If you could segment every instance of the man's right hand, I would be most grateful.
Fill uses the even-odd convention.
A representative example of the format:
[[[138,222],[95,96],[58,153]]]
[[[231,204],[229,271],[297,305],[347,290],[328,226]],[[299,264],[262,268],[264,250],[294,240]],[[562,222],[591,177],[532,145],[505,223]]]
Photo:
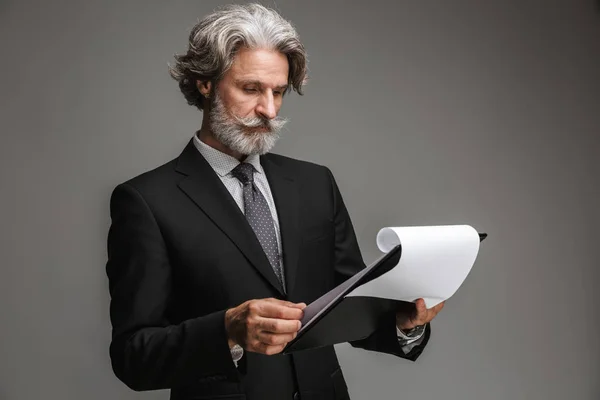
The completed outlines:
[[[250,300],[234,308],[227,310],[225,316],[225,326],[228,336],[228,340],[230,348],[238,343],[244,350],[270,355],[280,353],[289,341],[295,338],[301,325],[300,321],[306,304],[289,302],[272,298],[264,299]]]

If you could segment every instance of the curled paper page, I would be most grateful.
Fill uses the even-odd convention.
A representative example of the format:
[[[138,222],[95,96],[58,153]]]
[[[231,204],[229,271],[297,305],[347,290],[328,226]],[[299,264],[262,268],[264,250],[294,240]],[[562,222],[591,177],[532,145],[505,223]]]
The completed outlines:
[[[428,309],[451,297],[463,283],[475,262],[479,249],[480,241],[478,232],[469,225],[455,225],[451,226],[393,227],[382,228],[377,235],[377,245],[382,252],[386,253],[400,243],[402,250],[399,264],[388,272],[350,292],[345,296],[368,296],[413,302],[420,298],[424,299]]]

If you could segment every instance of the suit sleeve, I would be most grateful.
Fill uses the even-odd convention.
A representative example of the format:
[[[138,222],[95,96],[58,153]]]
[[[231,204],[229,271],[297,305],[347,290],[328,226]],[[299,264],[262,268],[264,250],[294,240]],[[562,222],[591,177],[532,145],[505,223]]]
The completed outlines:
[[[137,391],[169,388],[205,380],[221,380],[237,373],[229,351],[224,324],[225,310],[175,324],[170,323],[167,312],[172,292],[172,273],[168,252],[159,227],[149,206],[137,190],[129,184],[120,184],[111,195],[110,208],[112,222],[109,230],[107,246],[108,256],[106,267],[111,298],[110,315],[113,330],[110,348],[111,363],[115,375],[129,387]]]
[[[336,284],[338,285],[365,267],[352,223],[338,187],[331,171],[327,169],[330,178],[333,193],[335,234],[335,252],[334,256],[335,262]],[[396,332],[396,324],[394,316],[382,322],[380,327],[370,336],[361,340],[350,342],[353,347],[390,354],[414,361],[419,357],[426,345],[431,335],[431,329],[429,323],[426,327],[425,336],[419,345],[412,348],[410,352],[406,354],[400,346]]]

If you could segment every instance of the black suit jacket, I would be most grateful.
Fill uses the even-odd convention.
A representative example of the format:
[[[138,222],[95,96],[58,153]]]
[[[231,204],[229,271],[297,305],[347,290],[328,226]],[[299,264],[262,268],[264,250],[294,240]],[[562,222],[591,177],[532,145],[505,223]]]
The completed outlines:
[[[325,167],[272,154],[262,156],[261,161],[272,191],[280,223],[287,294],[283,292],[257,239],[239,208],[216,174],[190,141],[177,159],[119,185],[113,191],[110,204],[112,222],[108,236],[108,259],[106,267],[111,297],[110,314],[113,330],[110,352],[113,369],[117,377],[134,390],[171,389],[171,399],[221,399],[276,400],[295,399],[348,399],[347,389],[333,346],[286,355],[267,356],[247,351],[238,369],[234,364],[229,351],[224,324],[225,311],[248,300],[272,297],[308,304],[364,267],[352,224],[331,172]],[[416,360],[430,336],[428,327],[424,343],[405,356],[397,342],[394,318],[389,318],[374,335],[351,345]]]

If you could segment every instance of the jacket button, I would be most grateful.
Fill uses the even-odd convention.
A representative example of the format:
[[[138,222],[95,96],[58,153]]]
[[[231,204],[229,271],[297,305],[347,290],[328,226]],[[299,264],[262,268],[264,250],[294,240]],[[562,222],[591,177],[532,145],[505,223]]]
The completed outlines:
[[[295,392],[293,396],[293,400],[301,400],[300,395],[300,393],[299,392]]]

